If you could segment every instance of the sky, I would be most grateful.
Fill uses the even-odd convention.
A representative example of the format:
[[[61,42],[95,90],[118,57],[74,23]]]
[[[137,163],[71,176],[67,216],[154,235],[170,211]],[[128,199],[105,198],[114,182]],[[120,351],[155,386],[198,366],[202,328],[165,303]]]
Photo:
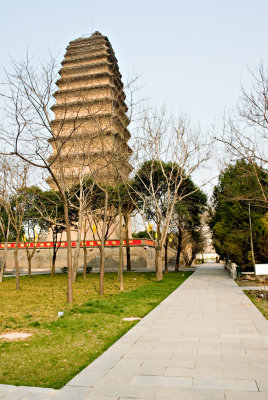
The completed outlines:
[[[209,130],[212,124],[219,123],[224,110],[233,108],[238,99],[242,84],[246,87],[250,87],[252,78],[250,72],[256,70],[261,61],[267,66],[268,58],[268,0],[183,0],[134,0],[95,1],[87,0],[48,0],[44,1],[30,0],[0,0],[1,8],[0,41],[1,56],[0,83],[4,75],[4,68],[9,69],[11,57],[17,60],[28,52],[41,60],[46,60],[49,51],[54,55],[58,55],[59,61],[63,59],[65,49],[70,41],[97,30],[108,37],[112,45],[119,63],[119,68],[125,82],[132,73],[140,76],[141,96],[150,99],[151,104],[159,106],[165,104],[166,108],[175,114],[186,112],[194,124],[200,124],[203,135]]]

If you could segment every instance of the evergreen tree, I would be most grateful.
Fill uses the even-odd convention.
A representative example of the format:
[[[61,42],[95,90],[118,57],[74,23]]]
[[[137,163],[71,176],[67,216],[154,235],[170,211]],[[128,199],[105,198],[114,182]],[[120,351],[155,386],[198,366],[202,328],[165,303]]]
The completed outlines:
[[[222,258],[226,258],[242,266],[254,266],[254,261],[261,263],[268,262],[267,251],[268,223],[268,214],[267,206],[263,200],[263,195],[262,190],[268,193],[268,187],[267,172],[255,164],[250,164],[244,160],[239,160],[234,165],[230,165],[219,175],[219,184],[215,187],[213,195],[213,202],[211,210],[210,226],[213,233],[213,243],[217,252]]]

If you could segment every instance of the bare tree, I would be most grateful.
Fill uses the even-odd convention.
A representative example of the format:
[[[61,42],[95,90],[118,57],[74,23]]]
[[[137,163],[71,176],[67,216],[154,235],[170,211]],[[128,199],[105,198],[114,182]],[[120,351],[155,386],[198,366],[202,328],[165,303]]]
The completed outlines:
[[[38,206],[40,207],[40,202],[41,198],[40,194],[43,193],[39,187],[33,186],[22,190],[20,195],[25,196],[25,207],[23,223],[24,232],[23,239],[25,249],[28,263],[28,277],[31,278],[32,268],[32,260],[36,252],[37,248],[37,244],[41,236],[48,230],[49,224],[42,216],[39,210],[37,210]],[[47,205],[42,209],[47,211]]]
[[[217,140],[223,143],[230,157],[231,161],[241,159],[245,160],[252,165],[253,170],[260,187],[261,195],[258,199],[266,208],[268,204],[268,194],[259,175],[259,171],[258,166],[262,167],[263,171],[267,172],[268,162],[268,149],[267,145],[268,133],[268,72],[261,63],[256,72],[251,74],[252,78],[252,87],[250,91],[242,87],[240,99],[234,112],[224,115],[223,133],[221,137],[217,137]]]
[[[16,273],[16,290],[20,290],[19,279],[19,274],[20,268],[19,266],[18,255],[20,238],[23,232],[23,227],[24,215],[26,207],[26,201],[25,191],[27,180],[28,169],[26,165],[19,164],[10,166],[9,164],[5,163],[5,170],[4,174],[5,176],[6,182],[4,182],[6,193],[4,198],[1,197],[2,206],[14,231],[16,236],[16,240],[14,252],[14,256]]]
[[[51,190],[43,191],[38,186],[32,186],[27,189],[27,200],[29,211],[29,216],[30,220],[27,224],[27,211],[26,214],[26,225],[31,226],[31,235],[29,231],[28,237],[35,236],[34,228],[37,225],[40,232],[39,237],[46,231],[48,231],[52,238],[53,247],[53,251],[51,267],[51,275],[55,276],[55,270],[57,253],[59,249],[65,227],[64,212],[60,195],[56,192]],[[70,218],[71,222],[72,224],[72,219]],[[33,215],[34,219],[32,220]]]
[[[88,176],[83,176],[83,169],[81,165],[79,176],[79,182],[73,188],[73,193],[70,199],[71,207],[75,210],[77,215],[76,230],[77,235],[76,240],[76,245],[73,264],[73,281],[75,281],[77,273],[79,256],[80,252],[82,237],[83,235],[84,262],[83,271],[83,277],[86,278],[86,273],[87,255],[86,244],[85,244],[90,222],[92,223],[91,213],[92,201],[92,192],[95,186],[94,181]]]
[[[75,282],[77,273],[79,256],[80,252],[80,247],[82,235],[83,220],[85,215],[86,206],[85,201],[85,193],[83,189],[83,180],[82,171],[81,169],[79,176],[79,183],[77,192],[75,194],[75,198],[78,202],[78,204],[76,207],[73,202],[72,207],[76,208],[78,215],[77,228],[77,232],[76,245],[73,263],[73,282],[74,280]]]
[[[31,278],[32,274],[32,260],[37,248],[37,245],[39,236],[36,232],[35,229],[32,233],[28,225],[27,234],[27,239],[24,234],[24,238],[26,253],[28,264],[28,277]],[[30,248],[30,243],[33,243],[33,248]]]
[[[8,168],[8,162],[5,157],[1,159],[0,168],[1,173],[0,178],[0,228],[3,236],[5,240],[5,245],[0,274],[0,282],[4,281],[3,280],[4,271],[6,267],[7,261],[7,254],[9,237],[11,221],[11,215],[7,212],[8,206],[9,201],[10,201],[9,197],[8,186],[9,179]]]
[[[146,112],[143,118],[139,131],[139,150],[137,153],[139,158],[136,161],[136,174],[133,182],[130,186],[129,190],[136,207],[143,218],[145,225],[152,221],[156,229],[156,240],[156,275],[158,280],[162,280],[162,254],[168,233],[172,216],[174,211],[175,204],[190,195],[191,191],[186,193],[179,191],[186,180],[210,158],[210,145],[201,136],[199,130],[193,130],[185,117],[181,117],[177,122],[167,116],[166,111],[150,113]],[[195,187],[193,191],[199,190]]]
[[[91,208],[91,213],[89,218],[89,222],[93,237],[97,244],[98,248],[100,252],[100,269],[99,290],[99,294],[104,295],[104,284],[105,262],[105,246],[106,242],[109,237],[114,231],[117,225],[116,220],[117,214],[118,212],[115,207],[114,197],[116,192],[115,193],[114,188],[95,183],[92,191]]]

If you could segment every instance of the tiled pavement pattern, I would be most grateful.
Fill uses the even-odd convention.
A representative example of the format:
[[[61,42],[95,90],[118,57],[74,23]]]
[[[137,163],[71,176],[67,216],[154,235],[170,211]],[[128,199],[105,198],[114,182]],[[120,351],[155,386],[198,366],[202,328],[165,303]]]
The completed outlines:
[[[198,269],[189,279],[101,356],[60,390],[0,386],[0,399],[25,400],[31,399],[42,400],[152,400],[206,400],[268,400],[268,322],[219,264],[206,264]]]

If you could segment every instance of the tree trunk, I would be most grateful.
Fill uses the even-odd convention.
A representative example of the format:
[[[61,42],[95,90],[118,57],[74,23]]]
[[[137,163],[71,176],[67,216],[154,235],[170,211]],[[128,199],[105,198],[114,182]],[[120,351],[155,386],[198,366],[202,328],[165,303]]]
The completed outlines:
[[[164,247],[165,251],[165,274],[169,273],[168,272],[168,238],[167,236]]]
[[[79,215],[78,227],[77,232],[77,239],[75,251],[73,266],[73,283],[76,279],[77,272],[78,266],[79,256],[80,252],[81,236],[82,221],[82,217],[81,219]]]
[[[129,235],[129,231],[128,226],[129,222],[129,218],[128,214],[126,214],[124,215],[125,225],[125,230],[126,244],[126,248],[127,266],[127,271],[131,271],[131,261],[130,252]]]
[[[31,258],[32,258],[28,251],[28,249],[26,249],[27,253],[28,269],[28,278],[31,278],[31,268],[32,270],[31,265]]]
[[[18,290],[20,289],[19,272],[19,265],[18,258],[19,242],[19,235],[17,232],[16,242],[16,246],[14,252],[15,265],[16,273],[16,290]]]
[[[188,265],[188,267],[191,267],[194,260],[196,256],[196,253],[193,253],[189,260]]]
[[[33,250],[32,249],[32,253],[26,246],[27,257],[28,261],[28,277],[31,278],[32,274],[32,259],[36,251],[36,243],[34,243],[35,246]]]
[[[119,237],[120,241],[119,252],[119,268],[118,272],[120,280],[120,291],[122,291],[124,290],[123,279],[123,239],[122,235],[123,231],[122,222],[122,217],[121,204],[119,207]]]
[[[1,270],[0,275],[0,282],[3,282],[3,278],[5,269],[6,269],[7,260],[8,242],[10,226],[10,218],[8,218],[7,228],[6,233],[6,237],[4,250],[3,261]]]
[[[102,295],[104,294],[104,278],[105,258],[105,238],[107,219],[108,199],[108,192],[109,191],[105,190],[105,198],[104,211],[104,215],[103,222],[101,239],[100,256],[100,270],[99,289],[99,294]]]
[[[156,277],[158,281],[161,281],[162,279],[162,252],[161,237],[160,239],[161,234],[160,229],[160,224],[158,220],[157,225],[157,245],[155,251],[156,251],[155,255],[156,267]]]
[[[53,230],[53,251],[52,260],[51,275],[54,276],[55,276],[55,269],[56,265],[57,253],[59,249],[61,244],[62,236],[63,232],[61,230],[60,234],[59,245],[57,245],[58,241],[58,233],[60,233],[56,231],[55,233]]]
[[[87,270],[86,272],[87,264],[87,253],[86,242],[87,226],[86,221],[85,219],[84,232],[83,249],[83,256],[84,254],[83,261],[83,279],[86,279],[87,275]]]
[[[191,248],[191,253],[182,251],[185,264],[186,267],[190,267],[191,265],[191,260],[194,260],[193,252]]]
[[[71,231],[69,219],[69,213],[67,200],[64,195],[63,197],[62,195],[63,200],[64,214],[65,223],[66,227],[67,245],[67,302],[72,304],[73,300],[72,281],[72,257],[71,236]]]
[[[162,279],[162,253],[161,248],[158,244],[155,250],[156,252],[155,256],[156,264],[156,275],[157,281],[161,281]]]
[[[87,270],[86,272],[87,266],[87,249],[85,244],[85,240],[84,243],[83,250],[84,256],[83,271],[83,278],[86,279],[87,275]]]
[[[77,241],[75,251],[73,266],[73,281],[77,280],[76,279],[77,272],[79,259],[80,249],[81,240],[82,230],[83,207],[83,189],[82,182],[80,182],[80,186],[79,205],[79,215],[77,227]]]
[[[77,240],[75,251],[74,259],[73,264],[73,282],[75,282],[77,274],[78,265],[80,250],[81,239],[81,235],[82,234],[78,235]]]
[[[55,276],[55,268],[57,253],[56,248],[53,244],[53,249],[52,262],[51,275],[54,276]]]
[[[105,258],[105,245],[103,241],[101,242],[100,251],[100,270],[99,287],[99,294],[102,295],[104,294],[104,276]]]
[[[56,227],[52,230],[53,246],[52,264],[51,271],[51,275],[54,276],[55,276],[55,268],[57,253],[57,237],[58,239],[57,232],[57,227]],[[53,230],[56,229],[56,231]]]
[[[7,254],[8,246],[7,248],[8,242],[8,240],[6,240],[5,243],[3,259],[3,261],[0,274],[0,282],[3,282],[4,271],[5,271],[7,260]]]
[[[176,257],[175,272],[177,272],[179,271],[180,263],[180,258],[182,247],[182,232],[180,227],[178,227],[178,234],[177,236],[178,240],[177,251]]]
[[[249,201],[248,206],[249,221],[250,233],[250,240],[251,250],[252,262],[254,270],[255,275],[256,274],[255,261],[254,249],[253,240],[252,226],[251,213],[251,205]]]

